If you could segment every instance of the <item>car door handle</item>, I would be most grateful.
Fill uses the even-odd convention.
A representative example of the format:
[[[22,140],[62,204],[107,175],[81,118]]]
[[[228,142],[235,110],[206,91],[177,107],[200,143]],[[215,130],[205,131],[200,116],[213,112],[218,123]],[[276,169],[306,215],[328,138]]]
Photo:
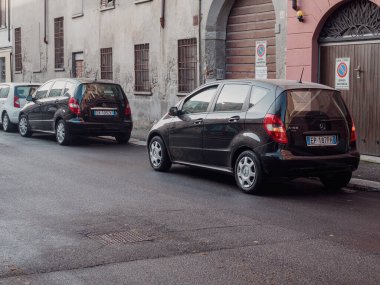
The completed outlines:
[[[199,119],[198,119],[194,121],[194,125],[199,125],[203,123],[203,119],[201,118]]]
[[[230,122],[236,122],[240,120],[240,116],[234,116],[232,117],[231,117],[227,120]]]

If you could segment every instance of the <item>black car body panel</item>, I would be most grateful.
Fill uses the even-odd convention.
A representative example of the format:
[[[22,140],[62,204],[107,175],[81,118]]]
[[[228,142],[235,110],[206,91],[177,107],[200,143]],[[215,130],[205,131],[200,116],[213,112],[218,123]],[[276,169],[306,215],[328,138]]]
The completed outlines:
[[[150,139],[157,135],[161,137],[167,147],[169,156],[172,162],[176,163],[199,166],[233,173],[235,162],[239,154],[245,150],[251,150],[259,157],[264,173],[269,176],[284,177],[316,176],[328,173],[357,170],[360,158],[355,142],[350,142],[350,131],[353,126],[352,119],[338,92],[331,88],[323,85],[312,83],[302,83],[284,80],[224,80],[203,85],[178,103],[179,114],[175,116],[165,115],[151,130],[148,136],[148,148]],[[322,112],[314,113],[311,103],[305,107],[301,104],[302,98],[297,106],[300,116],[295,119],[289,116],[289,93],[293,91],[300,96],[318,94],[311,99],[320,97],[332,98],[334,105],[328,106],[331,102],[324,104],[316,102],[322,107],[332,107],[330,115]],[[237,107],[230,103],[228,112],[216,107],[222,93],[226,85],[248,85],[250,89],[246,98],[241,100],[241,105]],[[263,125],[264,119],[267,114],[273,114],[279,117],[285,124],[287,143],[281,143],[274,141]],[[213,86],[217,86],[206,110],[189,114],[183,112],[184,105],[191,100],[204,90]],[[329,138],[333,136],[337,141],[334,146],[306,146],[306,137],[318,138],[322,136]],[[310,112],[303,112],[306,107],[310,109]],[[238,93],[234,93],[233,97],[238,97]],[[332,119],[331,114],[337,115]]]

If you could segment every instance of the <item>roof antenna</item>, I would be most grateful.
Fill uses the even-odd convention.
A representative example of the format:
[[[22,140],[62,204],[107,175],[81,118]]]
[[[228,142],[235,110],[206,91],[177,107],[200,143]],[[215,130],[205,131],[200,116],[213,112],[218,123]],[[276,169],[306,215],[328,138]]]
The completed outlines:
[[[303,67],[300,79],[298,82],[298,83],[302,84],[302,80],[304,71],[304,67]]]

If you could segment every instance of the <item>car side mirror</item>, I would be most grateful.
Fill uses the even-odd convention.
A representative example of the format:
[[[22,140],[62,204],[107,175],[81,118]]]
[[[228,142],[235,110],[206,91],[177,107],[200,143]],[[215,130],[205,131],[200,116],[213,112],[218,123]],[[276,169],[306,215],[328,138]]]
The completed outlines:
[[[176,116],[180,115],[180,112],[177,107],[171,107],[169,110],[169,115],[172,116]]]
[[[26,101],[29,102],[33,101],[33,99],[32,95],[29,95],[26,97]]]

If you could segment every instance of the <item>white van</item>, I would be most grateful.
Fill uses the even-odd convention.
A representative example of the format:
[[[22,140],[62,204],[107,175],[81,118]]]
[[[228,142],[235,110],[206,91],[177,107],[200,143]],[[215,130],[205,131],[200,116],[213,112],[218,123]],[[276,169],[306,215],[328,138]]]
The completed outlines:
[[[18,125],[18,121],[19,113],[21,109],[26,103],[26,97],[34,93],[38,88],[41,84],[39,83],[2,83],[0,86],[0,122],[4,131],[8,132],[14,128]]]

